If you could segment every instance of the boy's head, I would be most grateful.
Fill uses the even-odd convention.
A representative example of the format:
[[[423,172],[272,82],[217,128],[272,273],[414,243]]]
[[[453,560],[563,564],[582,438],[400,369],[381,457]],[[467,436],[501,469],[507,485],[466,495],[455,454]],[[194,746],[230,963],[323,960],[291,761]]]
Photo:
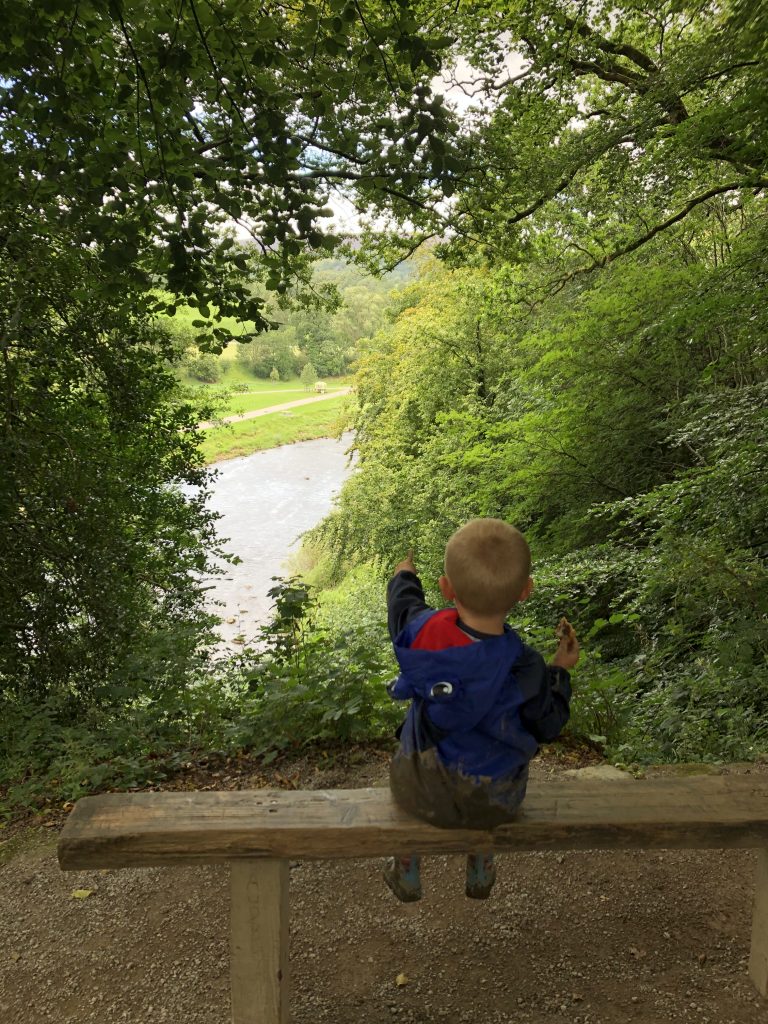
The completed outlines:
[[[530,580],[531,558],[529,547],[521,532],[498,518],[472,519],[451,536],[447,544],[445,554],[445,577],[448,587],[441,586],[444,596],[478,615],[506,615],[514,604],[528,596],[532,585]]]

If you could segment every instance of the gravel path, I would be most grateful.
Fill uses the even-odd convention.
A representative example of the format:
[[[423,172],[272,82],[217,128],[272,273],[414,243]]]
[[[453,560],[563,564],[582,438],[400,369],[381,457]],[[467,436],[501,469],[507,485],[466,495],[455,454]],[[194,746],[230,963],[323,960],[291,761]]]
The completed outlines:
[[[279,404],[260,409],[250,411],[240,414],[223,417],[219,420],[213,421],[203,421],[198,424],[198,429],[207,429],[218,426],[224,423],[232,423],[251,419],[326,400],[350,394],[352,387],[345,387],[323,394]]]
[[[501,857],[497,887],[488,902],[471,902],[463,896],[463,858],[438,856],[424,862],[425,899],[419,904],[399,905],[382,884],[379,861],[305,862],[291,865],[292,1022],[298,1024],[614,1024],[688,1021],[697,1024],[766,1024],[768,1003],[757,996],[747,977],[753,864],[751,852],[627,851],[522,854]],[[53,829],[28,829],[9,842],[0,876],[4,940],[0,957],[0,1020],[5,1024],[151,1024],[228,1024],[228,873],[225,866],[60,873],[55,860]],[[385,784],[386,762],[382,751],[367,751],[324,769],[307,760],[250,778],[213,772],[206,788],[281,785],[315,788]],[[562,764],[539,760],[534,765],[538,777],[562,773]],[[85,899],[72,898],[76,889],[91,890]],[[202,788],[200,776],[189,781],[189,788]],[[766,771],[764,765],[730,770]]]

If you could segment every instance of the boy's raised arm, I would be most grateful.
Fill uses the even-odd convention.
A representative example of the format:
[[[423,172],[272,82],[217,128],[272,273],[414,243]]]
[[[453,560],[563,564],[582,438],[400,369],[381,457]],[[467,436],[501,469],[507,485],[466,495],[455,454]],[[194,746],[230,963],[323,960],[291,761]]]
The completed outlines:
[[[410,549],[406,558],[396,565],[393,577],[389,582],[387,590],[388,624],[390,635],[393,641],[401,631],[414,616],[430,607],[425,600],[422,585],[418,577],[413,559],[413,553]]]

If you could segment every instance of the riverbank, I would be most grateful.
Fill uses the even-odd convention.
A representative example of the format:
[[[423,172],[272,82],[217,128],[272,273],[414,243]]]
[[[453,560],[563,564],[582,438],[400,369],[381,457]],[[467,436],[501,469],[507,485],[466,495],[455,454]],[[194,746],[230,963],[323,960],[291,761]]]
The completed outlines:
[[[201,446],[206,462],[210,464],[250,454],[254,452],[297,442],[339,435],[346,423],[346,411],[353,400],[348,394],[328,398],[318,402],[271,412],[263,409],[257,418],[241,420],[207,430]]]
[[[304,397],[274,405],[274,399],[267,405],[262,396],[257,396],[257,403],[254,408],[223,416],[216,420],[204,421],[198,424],[198,428],[202,430],[210,430],[220,426],[253,419],[293,409],[299,407],[328,401],[333,398],[334,394],[322,394],[307,396],[305,393]],[[349,387],[338,389],[337,396],[339,397],[348,395],[353,390]]]

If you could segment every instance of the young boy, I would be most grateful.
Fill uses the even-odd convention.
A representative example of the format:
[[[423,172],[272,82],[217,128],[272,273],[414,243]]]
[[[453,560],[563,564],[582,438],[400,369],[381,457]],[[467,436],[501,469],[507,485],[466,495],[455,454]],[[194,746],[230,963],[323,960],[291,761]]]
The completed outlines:
[[[400,746],[391,763],[390,784],[395,801],[413,815],[441,827],[490,829],[513,819],[525,795],[529,763],[541,742],[553,741],[568,720],[571,690],[568,670],[578,662],[579,646],[569,626],[549,666],[537,652],[525,645],[505,621],[512,607],[532,594],[530,548],[520,532],[499,519],[473,519],[447,541],[444,575],[439,578],[440,594],[455,607],[438,612],[428,606],[411,555],[397,565],[387,590],[389,628],[401,673],[388,689],[394,700],[412,700],[406,718],[398,732]],[[421,898],[420,863],[418,856],[391,859],[385,870],[385,882],[404,903]],[[468,856],[466,893],[473,898],[487,898],[496,877],[492,854]]]

